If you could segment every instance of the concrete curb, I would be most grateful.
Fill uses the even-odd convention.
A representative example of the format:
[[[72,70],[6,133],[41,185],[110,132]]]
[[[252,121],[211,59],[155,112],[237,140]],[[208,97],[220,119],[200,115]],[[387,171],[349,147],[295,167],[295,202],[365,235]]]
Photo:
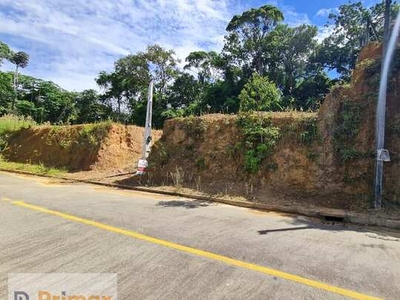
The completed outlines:
[[[340,218],[345,222],[360,225],[376,226],[400,229],[400,219],[390,219],[363,213],[356,213],[340,209],[320,208],[312,210],[312,209],[273,205],[269,204],[243,201],[236,201],[212,197],[199,196],[176,192],[156,190],[150,188],[109,183],[89,180],[73,179],[65,177],[37,174],[29,172],[16,170],[9,170],[0,168],[0,171],[25,175],[42,177],[55,179],[59,179],[71,182],[75,182],[91,184],[116,188],[159,194],[182,197],[192,199],[220,203],[240,207],[262,210],[272,211],[291,214],[302,215],[304,216],[323,219],[329,217]]]

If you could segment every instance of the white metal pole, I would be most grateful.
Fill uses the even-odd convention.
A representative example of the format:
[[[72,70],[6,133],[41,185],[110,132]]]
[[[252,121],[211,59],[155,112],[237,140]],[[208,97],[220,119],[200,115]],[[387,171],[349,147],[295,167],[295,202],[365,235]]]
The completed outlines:
[[[385,139],[386,113],[386,100],[388,83],[388,79],[390,68],[390,64],[392,60],[396,47],[398,34],[400,30],[400,12],[399,12],[386,49],[384,49],[384,54],[382,60],[383,68],[382,68],[379,91],[376,115],[376,161],[375,170],[374,193],[374,208],[381,208],[383,193],[383,162],[389,162],[390,158],[388,150],[384,149]]]
[[[147,103],[146,118],[145,124],[144,137],[142,155],[142,159],[147,159],[150,151],[152,137],[151,136],[152,113],[153,90],[153,81],[151,80],[149,84],[148,99]]]
[[[149,155],[150,151],[152,138],[151,135],[152,113],[153,91],[153,81],[151,80],[149,84],[148,97],[146,113],[146,118],[144,128],[144,137],[143,142],[142,155],[141,159],[139,159],[136,175],[143,175],[146,171],[146,169],[148,165],[147,159]]]

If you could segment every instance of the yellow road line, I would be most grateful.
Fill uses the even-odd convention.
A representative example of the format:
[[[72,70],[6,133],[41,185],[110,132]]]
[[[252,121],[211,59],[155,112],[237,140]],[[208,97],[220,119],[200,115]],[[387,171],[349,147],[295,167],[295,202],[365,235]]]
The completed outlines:
[[[292,281],[323,290],[356,299],[380,299],[375,297],[323,283],[318,281],[312,280],[299,276],[284,272],[235,259],[190,247],[181,245],[175,243],[141,234],[133,231],[127,230],[86,219],[67,214],[42,207],[26,203],[22,201],[13,201],[12,204],[33,210],[52,215],[76,222],[88,225],[109,231],[160,245],[188,253],[222,262],[226,264],[243,268]]]
[[[3,197],[2,200],[4,201],[8,201],[8,202],[13,200],[9,199],[11,198]]]

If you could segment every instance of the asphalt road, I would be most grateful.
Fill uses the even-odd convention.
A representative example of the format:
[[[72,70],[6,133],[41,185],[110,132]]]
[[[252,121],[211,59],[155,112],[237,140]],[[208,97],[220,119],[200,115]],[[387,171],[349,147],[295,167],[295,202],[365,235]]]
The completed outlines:
[[[117,273],[119,299],[344,299],[352,296],[365,299],[369,296],[388,299],[400,299],[400,237],[398,233],[374,229],[325,224],[302,217],[263,212],[225,205],[139,192],[124,191],[90,185],[55,182],[53,180],[0,173],[0,299],[7,299],[7,279],[9,273]]]

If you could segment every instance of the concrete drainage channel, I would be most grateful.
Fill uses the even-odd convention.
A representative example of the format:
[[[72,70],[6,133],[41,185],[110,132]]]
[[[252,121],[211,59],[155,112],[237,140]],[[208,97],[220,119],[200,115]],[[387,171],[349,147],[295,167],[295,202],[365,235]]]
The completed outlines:
[[[276,206],[268,204],[240,201],[236,201],[218,198],[199,196],[175,192],[162,191],[144,187],[138,187],[101,182],[89,180],[81,180],[62,177],[51,176],[38,174],[22,171],[2,169],[0,167],[0,171],[11,173],[49,178],[68,181],[71,182],[78,182],[116,188],[122,189],[139,191],[157,194],[162,194],[166,195],[183,197],[197,200],[215,202],[235,206],[267,211],[272,211],[306,216],[322,220],[323,221],[337,223],[347,223],[368,226],[375,226],[400,229],[400,219],[391,219],[369,214],[349,212],[349,211],[339,209],[319,208],[316,210],[283,206]]]

